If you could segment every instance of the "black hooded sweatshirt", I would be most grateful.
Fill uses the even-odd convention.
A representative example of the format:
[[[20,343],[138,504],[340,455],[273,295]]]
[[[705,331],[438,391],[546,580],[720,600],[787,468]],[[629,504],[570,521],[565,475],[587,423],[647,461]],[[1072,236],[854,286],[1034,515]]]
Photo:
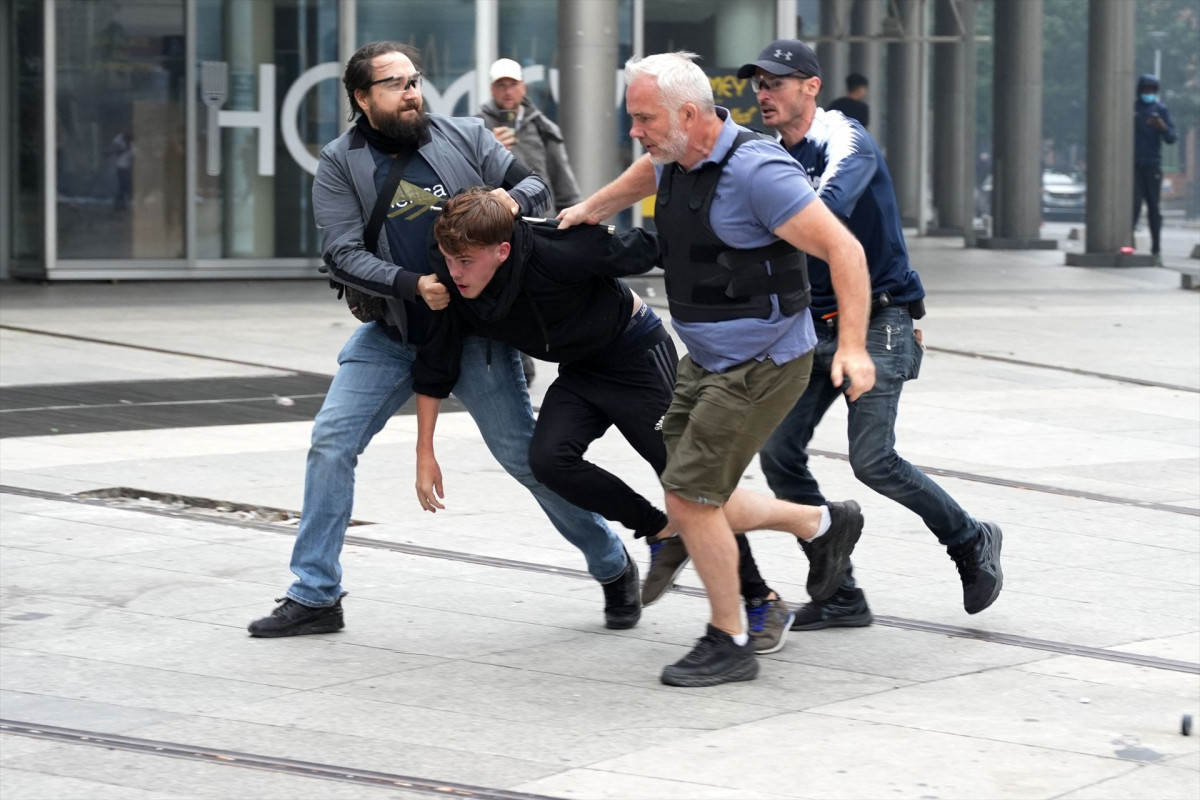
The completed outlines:
[[[444,398],[452,392],[459,376],[463,338],[474,334],[498,341],[539,359],[558,363],[603,360],[629,323],[633,309],[633,293],[618,277],[645,273],[660,262],[656,235],[639,229],[610,235],[604,226],[583,225],[559,231],[554,223],[535,224],[516,220],[510,256],[498,269],[485,290],[475,299],[465,299],[457,290],[442,254],[434,246],[433,272],[452,295],[447,309],[434,313],[430,340],[421,348],[413,368],[413,389],[418,394]]]

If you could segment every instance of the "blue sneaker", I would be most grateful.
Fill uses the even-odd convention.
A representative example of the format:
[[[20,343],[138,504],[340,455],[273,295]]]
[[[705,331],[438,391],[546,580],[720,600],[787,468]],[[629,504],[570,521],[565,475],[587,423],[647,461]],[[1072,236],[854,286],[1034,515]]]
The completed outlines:
[[[746,609],[750,642],[756,654],[761,655],[774,653],[782,649],[788,632],[794,620],[795,615],[780,597],[768,600],[758,599],[747,602]]]

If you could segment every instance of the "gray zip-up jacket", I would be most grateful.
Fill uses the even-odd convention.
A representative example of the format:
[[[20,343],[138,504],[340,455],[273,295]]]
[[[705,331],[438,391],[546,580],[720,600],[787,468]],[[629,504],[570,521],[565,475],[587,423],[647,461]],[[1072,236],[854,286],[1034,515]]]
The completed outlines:
[[[552,193],[554,210],[559,211],[581,202],[582,198],[578,184],[568,159],[563,137],[560,128],[526,98],[522,102],[523,116],[515,128],[516,142],[512,147],[513,154],[548,182]],[[489,129],[501,126],[514,127],[508,120],[504,111],[499,110],[492,101],[482,106],[480,115]]]
[[[376,256],[364,248],[363,234],[377,199],[375,180],[376,163],[371,148],[355,126],[323,148],[312,189],[314,216],[322,244],[322,254],[334,280],[386,299],[387,311],[384,321],[396,327],[407,342],[407,302],[422,302],[417,293],[417,279],[433,270],[428,262],[398,266],[393,261],[385,229],[379,235]],[[432,167],[449,196],[474,185],[501,187],[514,158],[476,118],[459,118],[430,114],[429,139],[417,151]],[[550,201],[550,192],[540,177],[533,173],[507,190],[526,216],[542,213]]]

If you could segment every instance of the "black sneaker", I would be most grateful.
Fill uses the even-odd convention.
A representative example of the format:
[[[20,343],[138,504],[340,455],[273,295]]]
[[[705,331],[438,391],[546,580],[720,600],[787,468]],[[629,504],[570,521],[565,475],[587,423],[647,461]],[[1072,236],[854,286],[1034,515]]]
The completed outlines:
[[[626,550],[626,569],[615,579],[602,585],[605,597],[605,609],[606,627],[610,629],[626,629],[634,627],[640,619],[641,609],[638,568]]]
[[[976,614],[988,608],[997,598],[1003,586],[1003,574],[1000,562],[1002,531],[996,523],[984,522],[982,531],[972,540],[948,550],[958,569],[963,586],[963,605],[968,614]]]
[[[270,615],[250,623],[248,629],[252,637],[267,638],[301,635],[329,633],[341,630],[344,626],[343,612],[340,597],[334,605],[325,607],[312,607],[304,605],[290,598],[281,598],[276,601],[281,603]]]
[[[662,540],[648,543],[650,551],[650,562],[646,579],[643,584],[641,597],[643,608],[656,602],[675,585],[675,579],[691,559],[681,537],[675,536]]]
[[[805,542],[802,547],[811,562],[807,582],[808,592],[813,601],[823,601],[832,596],[842,584],[849,564],[849,557],[862,533],[864,521],[858,504],[853,500],[844,502],[831,502],[827,503],[831,517],[831,527],[819,538]]]
[[[727,682],[752,680],[757,676],[759,669],[752,642],[739,646],[733,641],[733,637],[709,624],[705,636],[700,638],[692,651],[678,662],[664,668],[660,679],[663,684],[684,687],[702,687],[718,685]]]
[[[865,627],[872,624],[873,617],[862,590],[856,587],[852,589],[839,588],[833,596],[823,601],[812,601],[796,611],[794,620],[791,626],[791,630],[817,630],[836,627]]]

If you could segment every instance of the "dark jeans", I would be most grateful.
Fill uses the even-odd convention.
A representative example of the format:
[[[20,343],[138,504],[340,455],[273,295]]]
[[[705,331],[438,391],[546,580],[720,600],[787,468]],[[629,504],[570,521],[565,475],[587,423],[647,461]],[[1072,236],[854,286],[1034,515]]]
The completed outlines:
[[[1151,252],[1157,255],[1160,251],[1160,237],[1162,222],[1160,203],[1162,176],[1161,168],[1157,166],[1134,166],[1134,195],[1133,226],[1136,227],[1143,201],[1146,205],[1148,222],[1151,239]]]
[[[982,530],[981,524],[965,512],[947,492],[895,452],[895,426],[900,396],[905,381],[917,378],[923,353],[915,338],[912,321],[906,308],[891,307],[877,313],[871,318],[866,346],[876,368],[875,387],[848,406],[849,461],[856,477],[870,488],[917,513],[942,544],[948,547],[970,540]],[[780,499],[818,506],[826,501],[809,469],[806,449],[821,418],[842,392],[830,383],[829,371],[837,345],[836,332],[817,322],[817,343],[809,387],[769,440],[759,458],[769,486]]]
[[[671,401],[678,358],[673,341],[661,324],[639,339],[632,347],[622,348],[601,360],[561,364],[558,377],[547,390],[539,414],[530,448],[530,462],[535,478],[570,502],[632,529],[636,537],[653,536],[667,525],[667,515],[610,472],[583,458],[588,446],[614,425],[639,455],[660,475],[666,465],[666,451],[658,424]]]
[[[660,326],[641,338],[634,347],[614,354],[602,362],[562,364],[557,378],[547,390],[540,409],[530,449],[530,463],[535,477],[569,502],[626,526],[638,537],[655,535],[667,524],[667,515],[613,474],[582,457],[590,444],[614,425],[658,476],[665,468],[667,456],[659,424],[672,399],[678,361],[677,352],[669,334]],[[771,591],[759,573],[745,536],[737,535],[742,595],[747,599],[766,598]]]

